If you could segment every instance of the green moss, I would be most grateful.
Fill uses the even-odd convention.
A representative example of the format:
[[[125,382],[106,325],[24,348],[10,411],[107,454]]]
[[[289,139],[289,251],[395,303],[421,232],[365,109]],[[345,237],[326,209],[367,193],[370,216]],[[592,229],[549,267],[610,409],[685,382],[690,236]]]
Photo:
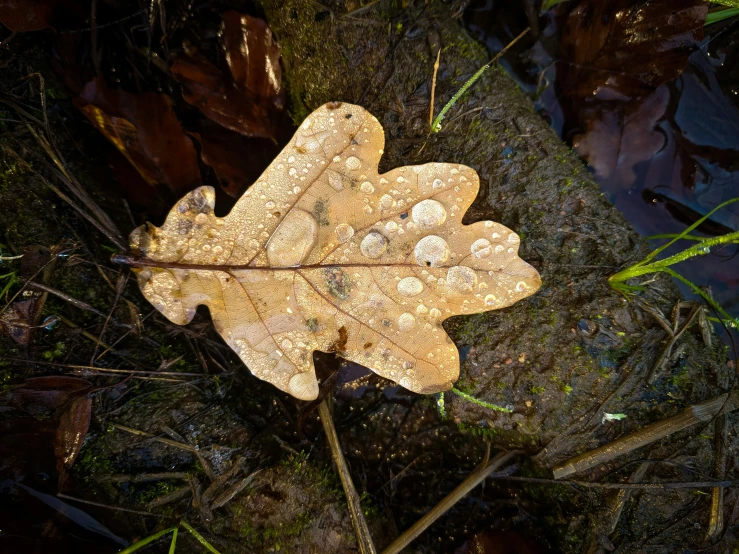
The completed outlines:
[[[684,393],[689,392],[692,386],[691,369],[686,363],[674,374],[669,378],[669,384]]]
[[[134,492],[135,501],[140,504],[146,504],[159,497],[170,493],[181,488],[183,482],[179,480],[167,479],[143,486],[138,486],[137,489],[141,489]]]
[[[288,468],[293,472],[295,476],[305,477],[316,486],[325,489],[338,498],[343,498],[342,486],[338,476],[332,467],[325,467],[317,468],[308,461],[308,456],[304,451],[298,454],[289,456],[281,461],[281,465]]]
[[[51,362],[63,355],[65,350],[65,345],[61,342],[57,342],[54,346],[54,348],[43,352],[44,359]]]
[[[475,437],[482,437],[491,439],[497,437],[499,433],[497,429],[493,428],[486,427],[482,427],[477,425],[472,425],[464,423],[460,423],[458,426],[458,429],[463,432]]]
[[[113,473],[113,467],[111,459],[106,454],[107,449],[105,439],[100,437],[88,437],[73,468],[74,473],[83,478],[85,482],[99,486],[97,475],[103,474],[107,475]]]

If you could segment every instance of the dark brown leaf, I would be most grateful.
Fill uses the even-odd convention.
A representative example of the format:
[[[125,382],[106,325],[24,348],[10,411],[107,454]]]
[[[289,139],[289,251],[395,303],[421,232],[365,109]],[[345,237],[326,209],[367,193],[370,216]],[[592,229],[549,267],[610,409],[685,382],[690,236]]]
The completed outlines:
[[[243,91],[257,99],[266,108],[283,109],[284,103],[281,82],[280,51],[266,22],[232,10],[224,14],[223,23],[223,46],[234,83]]]
[[[87,84],[75,103],[99,131],[118,149],[145,180],[152,185],[163,183],[176,195],[182,194],[200,185],[200,173],[195,149],[191,140],[184,132],[173,110],[171,100],[167,95],[151,92],[134,94],[118,89],[109,89],[102,78],[97,78]]]
[[[284,105],[284,96],[281,85],[281,72],[279,64],[279,50],[265,21],[231,11],[225,14],[223,26],[223,43],[224,55],[230,70],[230,75],[220,70],[200,54],[196,53],[176,57],[171,69],[172,76],[183,85],[183,98],[190,104],[198,108],[209,118],[224,127],[246,136],[275,139],[278,116]]]
[[[678,76],[685,67],[689,53],[703,40],[703,26],[708,7],[704,0],[676,0],[667,4],[660,2],[634,2],[630,0],[581,0],[571,12],[562,28],[561,57],[569,63],[560,65],[561,89],[567,95],[586,98],[616,98],[642,94]]]
[[[59,480],[59,488],[61,489],[67,473],[74,463],[80,451],[89,428],[91,417],[92,399],[84,395],[72,401],[62,415],[56,432],[54,449]]]
[[[211,167],[217,176],[223,190],[233,198],[238,199],[255,180],[259,177],[267,165],[266,161],[273,159],[279,150],[273,142],[262,139],[248,138],[212,124],[204,126],[201,132],[193,134],[201,146],[201,158],[204,163]]]
[[[35,311],[35,299],[14,302],[0,317],[0,328],[5,332],[19,344],[23,346],[27,346],[31,335],[31,326]]]
[[[13,32],[27,32],[45,29],[60,23],[64,25],[74,21],[79,21],[84,13],[79,3],[73,0],[0,0],[0,22]]]
[[[3,0],[0,4],[0,22],[13,32],[23,32],[39,30],[47,28],[51,26],[50,22],[53,11],[52,7],[46,2],[29,0]]]
[[[83,379],[69,376],[46,376],[27,379],[23,385],[12,391],[9,402],[10,406],[32,413],[55,410],[62,406],[74,396],[79,396],[92,387],[91,383]]]
[[[579,115],[586,128],[585,133],[573,137],[573,146],[595,171],[600,183],[607,183],[606,187],[612,191],[618,182],[630,186],[635,180],[635,168],[639,163],[648,161],[665,146],[665,136],[658,127],[658,122],[664,118],[670,97],[668,87],[660,87],[652,94],[642,99],[626,102],[601,102],[583,109]]]

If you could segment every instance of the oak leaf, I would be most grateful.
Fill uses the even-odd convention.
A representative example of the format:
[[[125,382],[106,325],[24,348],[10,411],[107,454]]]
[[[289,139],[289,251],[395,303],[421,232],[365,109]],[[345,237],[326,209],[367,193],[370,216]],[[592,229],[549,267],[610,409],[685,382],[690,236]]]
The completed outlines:
[[[211,187],[198,187],[175,205],[161,228],[147,224],[134,230],[130,238],[133,256],[116,256],[116,261],[133,264],[144,296],[173,323],[185,324],[192,320],[198,305],[208,306],[215,328],[255,375],[300,399],[316,399],[318,390],[313,363],[313,351],[335,352],[419,394],[448,390],[459,375],[459,351],[440,324],[449,316],[476,313],[506,307],[538,290],[541,282],[537,271],[518,257],[519,236],[504,226],[488,220],[462,226],[462,216],[478,193],[479,179],[474,170],[458,164],[438,163],[401,167],[380,175],[377,167],[384,148],[384,133],[379,121],[360,106],[330,102],[308,116],[287,146],[223,219],[214,214],[215,193]]]

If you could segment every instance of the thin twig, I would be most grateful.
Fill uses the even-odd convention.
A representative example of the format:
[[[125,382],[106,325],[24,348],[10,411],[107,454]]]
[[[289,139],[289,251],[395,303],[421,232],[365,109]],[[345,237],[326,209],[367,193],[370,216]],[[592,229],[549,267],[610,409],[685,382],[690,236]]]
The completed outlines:
[[[479,466],[458,486],[438,504],[386,548],[381,554],[395,554],[399,553],[441,516],[497,469],[506,463],[515,456],[515,451],[497,455],[492,461],[488,461],[488,455]]]
[[[152,440],[193,453],[198,453],[198,448],[194,446],[169,439],[162,437],[160,437],[144,431],[118,424],[112,423],[110,425],[115,428],[129,433],[149,438]]]
[[[111,482],[120,483],[127,482],[138,483],[165,480],[166,479],[187,479],[189,474],[182,472],[163,472],[159,473],[128,474],[108,475],[103,475],[98,477],[97,480],[105,482]]]
[[[723,500],[724,502],[724,487],[720,486],[716,486],[712,489],[710,517],[705,539],[705,543],[713,543],[719,538],[723,531],[724,525]],[[714,431],[715,435],[715,445],[714,476],[720,479],[723,478],[726,470],[728,427],[727,417],[724,414],[716,419]]]
[[[644,483],[633,482],[627,483],[615,483],[593,482],[578,480],[564,480],[511,476],[504,474],[494,474],[489,477],[492,480],[497,480],[532,483],[551,485],[578,486],[586,488],[613,490],[635,490],[666,491],[678,489],[693,489],[723,487],[735,487],[739,486],[739,480],[729,480],[678,482]]]
[[[435,92],[437,81],[437,75],[440,63],[441,46],[439,48],[436,60],[433,69],[433,74],[431,91],[429,111],[429,123],[431,129],[433,122],[434,110]]]
[[[113,510],[137,514],[140,515],[161,518],[169,518],[171,516],[126,508],[109,505],[102,503],[86,500],[70,496],[59,492],[56,496],[60,498],[94,506]]]
[[[94,364],[97,354],[99,345],[102,344],[102,340],[107,329],[109,323],[117,306],[128,279],[128,274],[120,270],[116,285],[116,294],[109,310],[102,329],[99,336],[98,341],[96,341],[93,353],[90,359],[90,365]],[[110,348],[107,344],[105,348]]]
[[[186,497],[192,493],[192,490],[189,484],[188,485],[164,495],[158,497],[154,499],[147,504],[147,508],[153,508],[165,505],[179,500]]]
[[[318,406],[319,415],[340,477],[350,510],[350,514],[361,554],[372,554],[376,552],[360,503],[360,498],[355,488],[338,439],[332,416],[325,398]]]
[[[555,479],[561,479],[606,463],[620,456],[698,423],[703,422],[708,422],[720,412],[728,413],[739,408],[739,391],[731,393],[727,393],[701,403],[693,405],[676,415],[654,423],[605,445],[576,457],[569,459],[554,469],[553,473]]]
[[[142,370],[111,368],[101,368],[87,365],[69,364],[30,360],[22,358],[6,357],[4,359],[10,361],[24,362],[29,364],[42,365],[73,369],[87,370],[104,373],[118,373],[160,376],[191,377],[210,377],[199,373],[174,372]]]
[[[28,280],[25,285],[33,288],[50,293],[80,309],[91,312],[103,318],[107,318],[107,314],[104,313],[85,302],[79,300],[63,292],[43,284]],[[132,328],[131,324],[121,323],[111,317],[111,323],[119,327],[122,327],[128,329]]]

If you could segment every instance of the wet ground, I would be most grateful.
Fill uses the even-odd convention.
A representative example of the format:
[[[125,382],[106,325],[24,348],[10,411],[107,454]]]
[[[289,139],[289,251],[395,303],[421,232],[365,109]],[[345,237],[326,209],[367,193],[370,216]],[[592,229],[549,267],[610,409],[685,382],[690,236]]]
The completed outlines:
[[[381,118],[388,137],[386,164],[455,159],[478,169],[484,188],[468,217],[497,219],[525,234],[523,256],[541,269],[546,285],[533,300],[502,312],[452,320],[445,326],[463,354],[461,389],[481,399],[514,408],[514,414],[500,414],[447,394],[444,413],[436,396],[415,395],[352,364],[339,363],[331,356],[317,356],[319,378],[335,399],[335,424],[378,549],[387,544],[459,484],[479,462],[487,444],[521,451],[514,464],[461,501],[412,545],[417,552],[600,552],[680,552],[718,542],[717,550],[731,552],[735,545],[734,492],[727,488],[724,534],[707,541],[710,488],[633,494],[615,531],[611,493],[577,486],[510,481],[506,477],[550,478],[552,465],[731,388],[733,370],[719,341],[708,348],[697,326],[689,329],[651,385],[646,378],[667,337],[643,305],[628,303],[606,285],[608,270],[639,253],[639,240],[514,89],[506,76],[496,73],[480,83],[440,136],[424,145],[433,47],[440,40],[458,55],[440,69],[437,96],[446,100],[488,57],[458,30],[459,6],[421,3],[349,13],[358,6],[265,2],[263,11],[243,4],[167,6],[171,44],[161,38],[159,27],[116,6],[101,8],[111,30],[98,36],[105,84],[93,78],[88,35],[16,35],[1,60],[10,84],[3,83],[3,106],[1,200],[4,211],[3,253],[25,256],[7,267],[18,276],[7,298],[21,291],[0,341],[3,438],[0,483],[2,529],[0,544],[7,552],[110,552],[185,518],[222,552],[352,552],[356,545],[342,492],[312,403],[301,403],[249,375],[213,329],[205,309],[186,327],[173,326],[147,304],[125,272],[108,261],[115,249],[47,186],[66,184],[24,122],[54,138],[67,165],[124,232],[149,219],[156,222],[184,182],[156,176],[165,163],[136,157],[138,171],[109,142],[116,109],[133,119],[152,102],[151,91],[170,96],[181,127],[175,152],[181,157],[193,155],[202,181],[219,187],[222,214],[246,182],[241,166],[267,165],[277,147],[270,139],[247,137],[207,117],[181,96],[182,84],[137,50],[150,42],[161,57],[182,55],[179,75],[216,113],[224,107],[201,88],[216,66],[225,82],[234,76],[223,62],[218,28],[228,7],[264,16],[281,41],[289,110],[294,119],[332,95],[364,104]],[[624,214],[672,214],[710,175],[675,170],[675,158],[698,165],[700,150],[714,179],[733,162],[677,140],[696,118],[677,117],[675,84],[665,84],[632,109],[652,108],[663,138],[647,165],[630,155],[605,167],[635,176],[609,193]],[[714,423],[707,422],[581,477],[601,481],[687,481],[714,477]],[[554,56],[546,39],[557,33],[543,18],[536,60],[510,62],[528,92],[535,93],[540,71]],[[584,134],[571,119],[559,118],[551,74],[538,100],[567,139]],[[526,21],[493,32],[473,16],[509,20],[471,5],[464,15],[472,32],[478,27],[504,44]],[[641,190],[656,171],[694,177],[692,189],[676,177],[654,192],[673,202],[644,202]],[[667,281],[661,281],[641,300],[669,315],[678,297]],[[291,118],[279,116],[267,130],[278,144],[292,133]],[[690,69],[679,78],[710,89],[713,74]],[[26,76],[39,70],[45,79],[49,128],[45,128],[38,80]],[[688,142],[724,151],[732,148],[698,133]],[[183,531],[176,552],[202,551]],[[658,217],[659,232],[680,229],[680,220]],[[728,417],[727,448],[735,448],[736,418]],[[242,112],[227,123],[243,131],[252,124]],[[108,106],[110,119],[90,117],[90,105]],[[714,259],[722,271],[736,262],[724,251]],[[203,64],[185,44],[196,44],[212,65]],[[54,291],[20,289],[26,278]],[[719,200],[706,201],[687,205],[697,213]],[[130,96],[113,97],[120,80]],[[729,478],[737,470],[731,457],[724,472]],[[144,551],[168,552],[164,541]],[[717,292],[728,290],[726,278],[713,285]],[[629,416],[605,422],[603,412]],[[730,309],[735,298],[727,293],[721,299]],[[715,222],[736,229],[735,218]]]

